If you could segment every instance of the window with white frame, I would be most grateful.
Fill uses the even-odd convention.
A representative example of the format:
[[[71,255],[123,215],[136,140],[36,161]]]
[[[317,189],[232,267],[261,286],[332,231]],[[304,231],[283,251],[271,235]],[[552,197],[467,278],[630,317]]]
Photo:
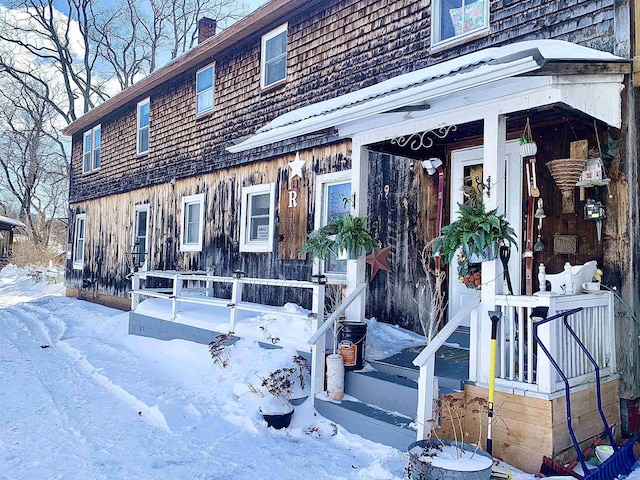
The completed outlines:
[[[147,258],[149,242],[148,237],[149,227],[148,223],[149,219],[149,204],[135,205],[134,232],[134,239],[133,237],[134,246],[137,246],[139,254],[138,258],[133,260],[135,262],[139,262],[139,266],[142,270],[146,270],[147,266]]]
[[[73,253],[73,269],[82,270],[84,266],[85,252],[86,224],[86,214],[77,214],[75,221]]]
[[[137,108],[137,153],[141,154],[149,152],[149,133],[150,111],[150,101],[148,98],[138,103]]]
[[[271,252],[273,248],[274,216],[275,183],[243,187],[242,192],[241,212],[240,235],[240,252]]]
[[[351,170],[317,176],[316,206],[316,211],[320,213],[315,220],[315,229],[320,228],[341,215],[350,214],[352,205],[351,200]],[[338,260],[334,252],[330,251],[321,266],[321,272],[327,275],[345,275],[347,269],[346,260]]]
[[[488,29],[489,21],[489,0],[434,0],[432,3],[432,44],[443,42]]]
[[[202,251],[203,228],[204,216],[204,194],[197,194],[183,197],[182,202],[182,206],[181,223],[182,227],[181,236],[181,251]]]
[[[214,96],[215,74],[215,64],[212,64],[199,70],[196,74],[196,114],[202,114],[213,110],[214,106]]]
[[[262,37],[261,58],[261,87],[264,88],[276,84],[285,80],[287,72],[287,24],[285,24],[266,34]]]
[[[90,130],[84,133],[83,162],[83,173],[87,173],[93,170],[96,170],[100,168],[100,157],[101,135],[101,125],[97,125]]]

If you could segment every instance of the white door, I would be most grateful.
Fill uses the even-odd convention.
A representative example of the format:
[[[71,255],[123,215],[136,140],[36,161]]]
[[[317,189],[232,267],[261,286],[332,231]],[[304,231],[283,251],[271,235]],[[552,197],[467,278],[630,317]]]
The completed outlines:
[[[451,157],[450,219],[456,221],[459,203],[467,203],[475,198],[482,198],[483,166],[483,147],[475,147],[453,151]],[[491,195],[505,195],[506,216],[518,236],[521,229],[522,216],[521,193],[522,184],[521,163],[517,141],[506,143],[505,156],[505,163],[506,179],[491,179]],[[475,290],[466,286],[463,282],[459,280],[457,256],[454,256],[449,267],[449,280],[448,319],[452,317],[461,307],[474,294]],[[516,294],[520,294],[520,285],[521,251],[512,246],[509,262],[509,270],[513,289]],[[469,318],[466,318],[461,325],[469,328]],[[503,291],[502,285],[499,285],[497,291]],[[505,278],[501,275],[500,280],[502,284]]]

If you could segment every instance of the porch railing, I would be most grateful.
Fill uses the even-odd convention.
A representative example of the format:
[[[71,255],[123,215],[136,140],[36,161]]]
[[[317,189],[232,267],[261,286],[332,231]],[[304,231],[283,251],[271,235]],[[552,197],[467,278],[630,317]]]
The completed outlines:
[[[319,327],[308,341],[312,352],[312,363],[311,392],[314,395],[323,391],[325,371],[326,335],[329,329],[334,327],[335,323],[351,304],[362,295],[366,288],[366,283],[360,283],[344,300],[328,318]],[[320,305],[325,305],[323,301]],[[337,341],[334,337],[333,342]],[[320,316],[315,317],[320,319]]]
[[[287,312],[289,316],[312,320],[312,330],[316,331],[320,306],[324,307],[324,292],[326,285],[319,277],[315,277],[313,281],[306,281],[254,278],[245,277],[243,272],[238,271],[231,277],[216,276],[205,272],[148,271],[134,273],[132,279],[131,302],[131,309],[134,311],[143,297],[163,298],[171,301],[171,320],[175,320],[182,304],[196,304],[222,307],[230,309],[229,322],[229,332],[234,332],[240,310],[250,311],[258,313],[275,312],[281,312],[280,307],[254,303],[243,300],[244,285],[260,285],[306,289],[312,290],[312,305],[310,314]],[[171,287],[151,288],[142,288],[142,282],[151,278],[164,279],[171,283]],[[219,297],[213,297],[215,283],[231,285],[231,294],[229,298]],[[198,296],[193,295],[194,290],[206,294]]]
[[[463,306],[447,323],[427,345],[419,355],[414,359],[413,364],[419,367],[418,392],[418,409],[416,417],[417,429],[417,440],[427,439],[430,429],[427,425],[428,420],[433,419],[433,409],[434,401],[438,394],[437,381],[435,377],[435,354],[437,351],[457,329],[465,318],[472,314],[477,313],[481,298],[479,290],[475,295],[465,302]],[[476,320],[472,319],[472,323]]]
[[[499,329],[498,348],[498,366],[496,372],[496,385],[508,389],[532,391],[548,394],[552,394],[564,390],[564,385],[547,359],[543,356],[537,356],[533,336],[533,327],[531,315],[535,307],[547,307],[549,316],[583,306],[582,311],[571,317],[570,324],[600,366],[602,377],[616,373],[613,293],[606,291],[593,294],[569,295],[556,295],[542,294],[531,296],[520,296],[498,295],[495,300],[496,305],[500,307],[503,313],[503,318]],[[538,329],[539,337],[549,349],[552,356],[566,373],[571,387],[595,381],[595,371],[566,331],[558,321],[541,325]]]

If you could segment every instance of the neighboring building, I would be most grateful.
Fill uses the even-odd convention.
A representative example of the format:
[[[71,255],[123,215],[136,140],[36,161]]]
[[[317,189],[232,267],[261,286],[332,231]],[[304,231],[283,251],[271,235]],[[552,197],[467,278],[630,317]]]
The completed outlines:
[[[14,229],[17,227],[26,228],[25,224],[17,220],[3,216],[0,216],[0,269],[9,263],[12,251],[12,247],[14,240]]]
[[[370,228],[382,246],[393,245],[389,259],[392,272],[378,274],[368,285],[365,315],[420,331],[416,287],[423,275],[418,255],[436,231],[438,188],[421,162],[436,157],[444,161],[445,195],[444,225],[454,216],[464,188],[482,193],[487,207],[499,207],[517,229],[520,246],[508,260],[515,293],[530,293],[518,306],[533,306],[528,277],[544,263],[548,273],[561,272],[566,261],[577,265],[595,259],[604,272],[604,284],[615,286],[633,310],[640,304],[638,254],[637,181],[635,90],[632,81],[631,6],[610,0],[500,2],[455,0],[415,1],[334,0],[330,1],[274,0],[70,124],[64,132],[73,138],[66,293],[126,309],[130,305],[127,275],[132,262],[147,270],[208,270],[228,277],[237,269],[252,277],[308,280],[317,272],[350,290],[366,279],[363,257],[351,268],[334,261],[323,264],[298,255],[308,233],[345,209],[368,217]],[[619,373],[623,410],[640,396],[639,325],[616,303],[616,362],[607,365],[608,381],[615,382]],[[528,122],[538,146],[536,178],[546,217],[534,233],[541,242],[532,252],[533,268],[527,271],[523,258],[528,173],[533,166],[519,158],[518,141]],[[561,180],[547,168],[554,159],[585,158],[599,146],[608,182],[592,182],[578,192],[572,185],[561,194]],[[489,329],[468,319],[473,359],[469,378],[481,386],[487,382]],[[482,264],[483,289],[479,320],[498,304],[511,308],[504,296],[500,261]],[[536,379],[502,371],[502,388],[552,402],[559,396],[555,385],[544,390]],[[462,307],[469,292],[457,279],[454,264],[447,286],[450,318]],[[278,290],[264,287],[249,293],[267,304],[278,305],[293,300]],[[607,217],[596,222],[591,206],[602,204]]]

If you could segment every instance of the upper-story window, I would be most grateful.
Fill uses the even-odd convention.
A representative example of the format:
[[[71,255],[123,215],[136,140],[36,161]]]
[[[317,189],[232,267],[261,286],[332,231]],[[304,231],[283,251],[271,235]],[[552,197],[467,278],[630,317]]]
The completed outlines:
[[[261,86],[264,88],[286,80],[287,66],[287,24],[285,24],[266,34],[262,37],[261,58]]]
[[[446,41],[465,36],[469,34],[484,30],[488,28],[489,20],[489,0],[434,0],[432,3],[432,43],[435,44]]]
[[[196,74],[196,113],[199,114],[205,113],[213,110],[214,106],[214,94],[215,72],[215,64],[212,64],[199,70]]]
[[[243,187],[242,192],[240,233],[240,252],[271,252],[273,248],[274,216],[275,183]]]
[[[101,135],[101,126],[97,125],[92,129],[84,133],[83,162],[83,174],[100,168],[100,157]]]
[[[148,98],[138,103],[137,108],[137,153],[142,154],[149,151],[149,131],[150,109],[150,101]]]
[[[181,222],[182,226],[181,237],[181,251],[202,251],[204,212],[204,193],[182,197],[182,209]]]

